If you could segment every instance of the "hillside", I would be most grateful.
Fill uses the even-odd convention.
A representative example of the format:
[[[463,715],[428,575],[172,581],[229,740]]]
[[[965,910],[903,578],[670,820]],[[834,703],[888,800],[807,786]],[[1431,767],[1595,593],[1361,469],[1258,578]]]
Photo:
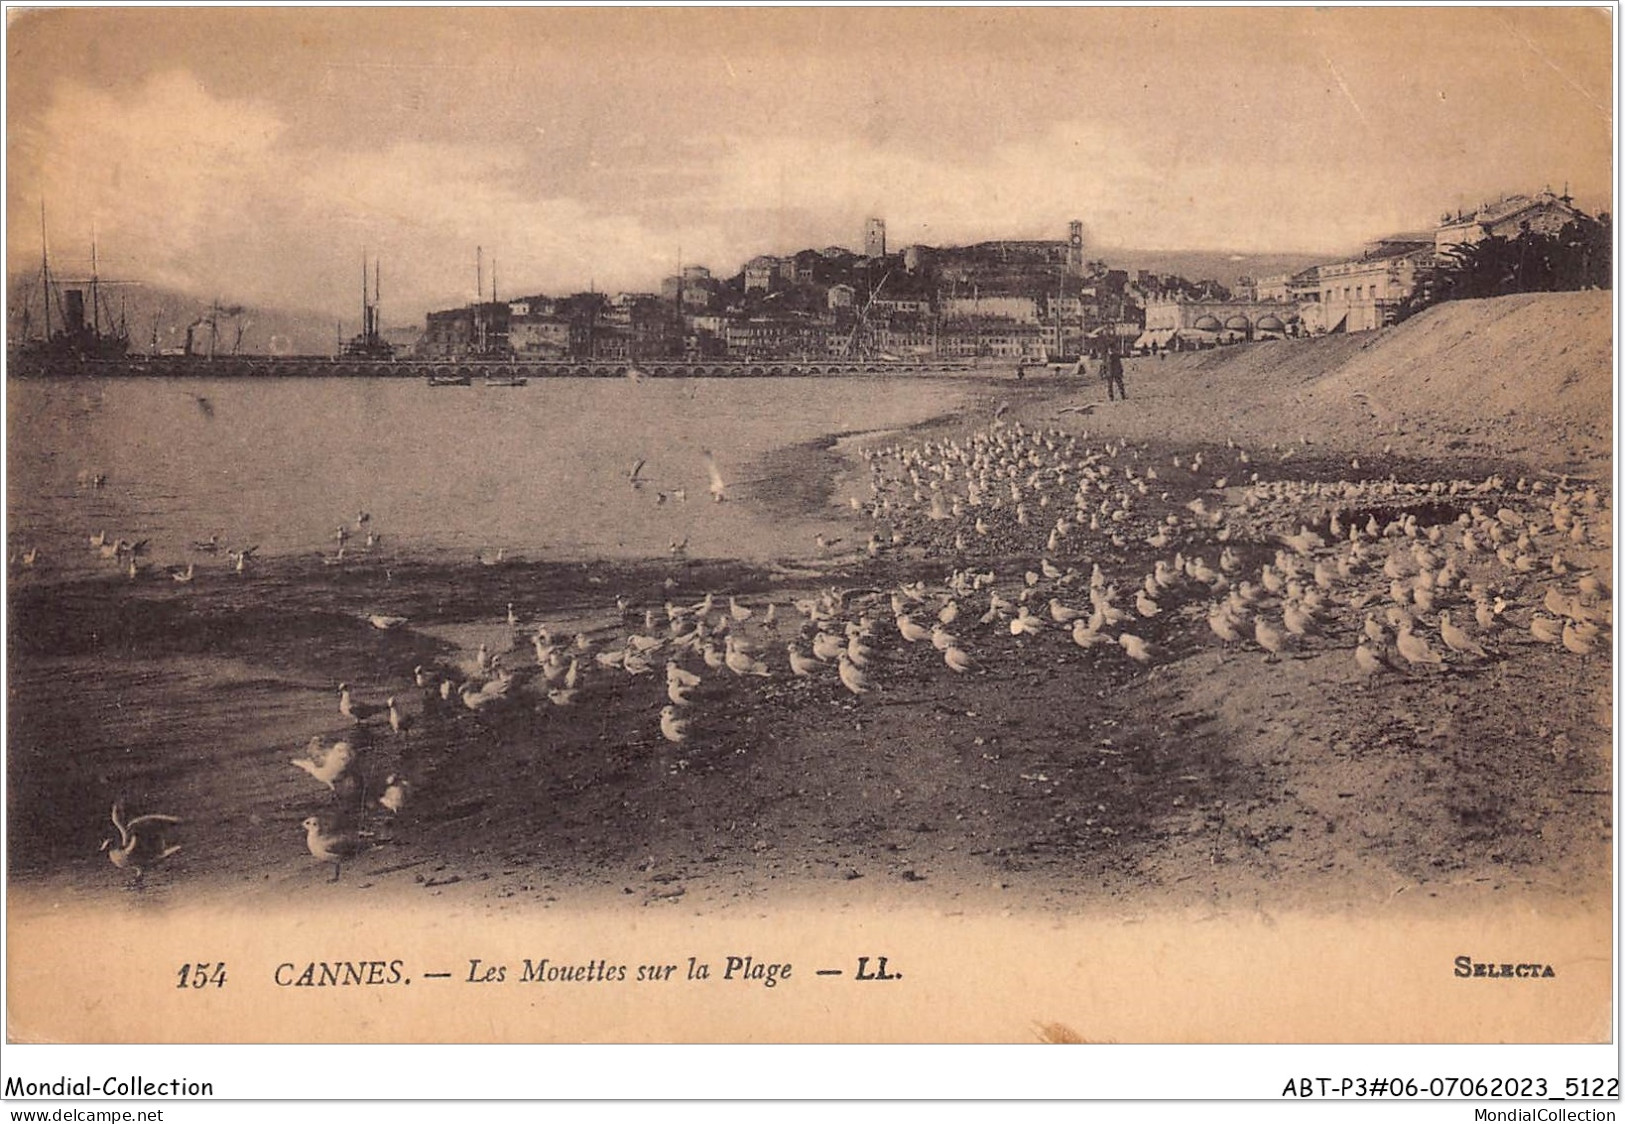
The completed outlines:
[[[1607,473],[1612,443],[1612,294],[1607,291],[1524,295],[1439,305],[1396,327],[1376,332],[1260,343],[1126,363],[1130,402],[1104,407],[1090,419],[1103,429],[1139,438],[1205,441],[1232,439],[1283,443],[1302,442],[1344,450],[1389,446],[1408,456],[1470,455],[1503,458],[1567,470]]]

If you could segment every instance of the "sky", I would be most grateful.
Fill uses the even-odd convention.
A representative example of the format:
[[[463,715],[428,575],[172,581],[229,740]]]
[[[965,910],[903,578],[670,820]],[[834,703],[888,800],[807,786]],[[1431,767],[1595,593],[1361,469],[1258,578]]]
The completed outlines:
[[[54,267],[85,267],[94,233],[102,272],[230,302],[355,313],[362,254],[381,256],[386,323],[472,300],[478,246],[504,297],[540,292],[651,290],[682,261],[731,275],[749,256],[837,244],[860,248],[865,217],[885,218],[889,247],[1064,236],[1068,220],[1081,219],[1090,256],[1117,248],[1342,254],[1383,233],[1430,228],[1443,211],[1567,182],[1583,209],[1612,211],[1613,18],[1608,8],[1045,8],[91,9],[11,12],[7,32],[7,250],[11,274],[38,269],[42,199]]]

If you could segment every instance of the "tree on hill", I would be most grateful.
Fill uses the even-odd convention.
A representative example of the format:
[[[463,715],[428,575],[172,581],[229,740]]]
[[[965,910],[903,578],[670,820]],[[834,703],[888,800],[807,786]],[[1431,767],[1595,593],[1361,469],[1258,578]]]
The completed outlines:
[[[1596,219],[1582,216],[1565,224],[1557,234],[1538,233],[1525,226],[1514,238],[1491,234],[1475,243],[1453,246],[1440,253],[1436,291],[1439,300],[1482,298],[1525,292],[1563,291],[1611,287],[1611,218],[1606,212]]]

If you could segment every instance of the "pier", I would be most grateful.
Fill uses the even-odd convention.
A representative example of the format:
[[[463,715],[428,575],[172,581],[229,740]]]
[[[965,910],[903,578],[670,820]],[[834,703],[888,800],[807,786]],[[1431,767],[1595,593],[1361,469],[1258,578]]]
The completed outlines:
[[[43,362],[28,356],[12,356],[7,374],[18,377],[184,377],[207,378],[271,377],[344,377],[437,379],[596,378],[736,378],[925,375],[995,373],[1010,365],[996,360],[917,360],[844,359],[770,360],[707,359],[683,360],[575,359],[408,359],[386,360],[350,357],[237,355],[208,358],[192,356],[133,355],[117,359],[83,359]]]

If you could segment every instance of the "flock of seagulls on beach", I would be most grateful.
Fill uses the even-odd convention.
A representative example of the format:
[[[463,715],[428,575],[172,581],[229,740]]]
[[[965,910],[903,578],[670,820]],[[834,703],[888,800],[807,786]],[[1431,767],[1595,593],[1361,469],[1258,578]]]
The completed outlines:
[[[291,761],[343,814],[314,813],[301,822],[307,851],[334,869],[368,847],[367,816],[409,814],[419,780],[404,766],[371,785],[363,748],[374,736],[424,740],[447,722],[490,723],[519,708],[544,716],[602,705],[646,707],[648,746],[670,748],[669,768],[682,770],[695,746],[713,744],[713,703],[748,706],[754,692],[816,692],[846,708],[916,683],[928,672],[959,680],[1063,661],[1083,675],[1096,661],[1117,661],[1130,674],[1215,649],[1225,661],[1251,653],[1264,664],[1341,653],[1349,681],[1375,691],[1387,682],[1494,667],[1536,650],[1559,649],[1578,664],[1610,646],[1612,599],[1606,576],[1613,512],[1608,494],[1560,476],[1402,481],[1349,464],[1345,473],[1302,443],[1249,450],[1232,443],[1173,454],[1119,440],[1015,424],[997,416],[969,436],[872,447],[862,452],[865,494],[848,501],[868,538],[839,564],[848,584],[776,596],[715,590],[678,599],[674,579],[658,605],[620,596],[592,626],[568,630],[538,614],[492,607],[505,639],[432,666],[417,665],[367,699],[349,682],[336,686],[337,712],[362,735],[328,743],[318,735]],[[115,864],[139,873],[179,850],[166,841],[175,818],[152,814],[126,821],[114,806],[119,839],[103,846]],[[134,574],[148,545],[100,534],[90,545]],[[365,511],[336,534],[340,557],[353,536],[378,541]],[[722,503],[728,490],[713,456],[705,451],[711,498]],[[406,616],[367,613],[376,630],[409,628]],[[632,489],[648,487],[640,459],[625,474]],[[229,553],[239,571],[254,552],[249,547]],[[501,551],[479,562],[504,565]],[[174,581],[192,580],[191,562]]]
[[[1251,454],[1233,444],[1157,463],[1148,451],[1122,442],[1088,446],[1084,438],[996,425],[971,438],[870,451],[874,498],[863,509],[878,523],[888,523],[953,555],[1034,551],[1038,568],[1003,580],[989,573],[987,620],[1003,617],[1013,602],[1012,633],[1037,635],[1070,622],[1073,642],[1089,650],[1114,640],[1130,660],[1153,662],[1160,649],[1132,630],[1173,616],[1204,623],[1224,650],[1257,647],[1272,662],[1293,651],[1319,650],[1352,637],[1351,658],[1365,679],[1505,658],[1514,635],[1587,657],[1611,622],[1611,596],[1604,574],[1574,560],[1609,548],[1612,507],[1596,488],[1498,477],[1407,484],[1391,479],[1260,480]],[[1105,577],[1099,559],[1147,559],[1149,568]],[[1063,601],[1091,557],[1086,606]],[[1283,463],[1303,449],[1269,450]],[[1027,606],[1048,603],[1050,620]],[[957,593],[951,580],[938,596]]]

